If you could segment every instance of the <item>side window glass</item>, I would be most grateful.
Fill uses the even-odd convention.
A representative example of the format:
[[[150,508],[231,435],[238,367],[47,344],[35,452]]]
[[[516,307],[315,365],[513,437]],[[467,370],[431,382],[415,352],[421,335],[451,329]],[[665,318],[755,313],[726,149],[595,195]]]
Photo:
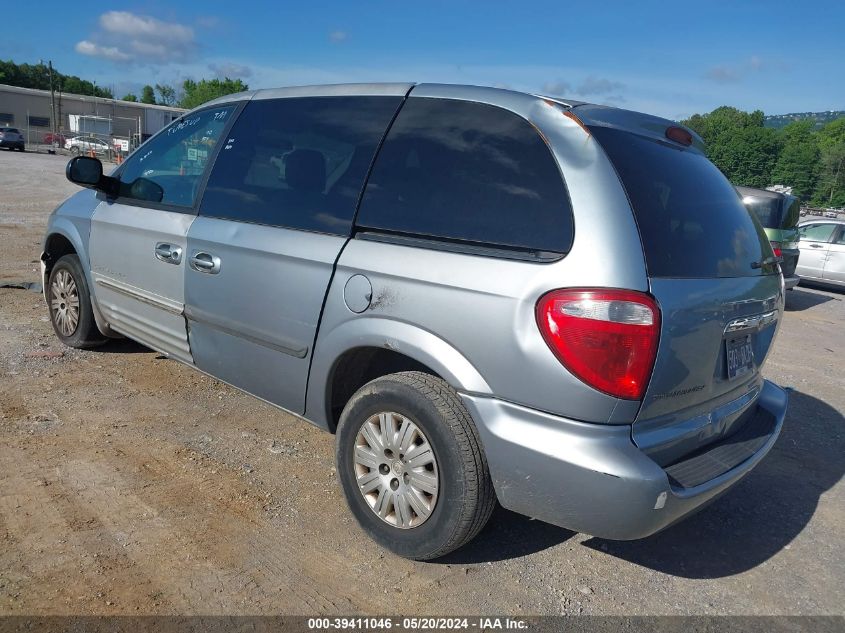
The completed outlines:
[[[455,100],[411,97],[406,102],[389,132],[369,179],[357,220],[360,227],[503,247],[565,253],[572,247],[573,219],[568,195],[556,162],[541,136],[526,120],[511,112],[491,105]]]
[[[801,227],[799,230],[801,240],[809,241],[828,242],[836,225],[828,224],[813,224]]]
[[[348,235],[365,178],[380,140],[401,102],[402,97],[308,97],[252,101],[247,105],[230,132],[226,143],[215,162],[201,203],[200,214],[239,221],[343,235]]]
[[[120,197],[186,207],[193,206],[199,185],[209,159],[236,106],[232,105],[187,114],[173,122],[168,128],[138,148],[120,173]]]

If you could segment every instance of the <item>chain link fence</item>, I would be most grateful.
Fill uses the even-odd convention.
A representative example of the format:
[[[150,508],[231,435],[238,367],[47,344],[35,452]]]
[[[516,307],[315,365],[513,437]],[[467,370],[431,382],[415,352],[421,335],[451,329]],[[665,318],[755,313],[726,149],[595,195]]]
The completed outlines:
[[[84,125],[76,125],[83,130],[72,131],[68,118],[55,133],[49,126],[49,118],[28,115],[26,125],[15,125],[24,137],[27,150],[30,151],[61,154],[70,156],[79,155],[88,155],[112,162],[119,163],[140,143],[138,134],[119,135],[97,131],[84,131]],[[99,129],[127,128],[126,124],[118,125],[110,117],[97,117],[100,123]]]

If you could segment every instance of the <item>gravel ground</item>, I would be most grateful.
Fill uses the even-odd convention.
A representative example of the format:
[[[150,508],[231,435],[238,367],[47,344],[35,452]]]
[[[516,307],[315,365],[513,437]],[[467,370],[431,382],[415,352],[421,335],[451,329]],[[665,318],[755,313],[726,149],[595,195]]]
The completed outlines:
[[[476,614],[845,614],[845,484],[845,371],[845,305],[842,294],[801,287],[790,293],[781,333],[766,368],[767,377],[793,390],[785,429],[771,455],[730,493],[687,521],[646,540],[624,543],[596,539],[498,510],[484,532],[469,546],[436,563],[416,563],[394,557],[366,538],[345,508],[333,466],[333,436],[131,342],[116,342],[92,353],[63,348],[53,335],[41,295],[22,289],[0,289],[0,614]],[[63,157],[0,151],[0,282],[37,281],[40,241],[49,211],[76,188],[65,180]]]

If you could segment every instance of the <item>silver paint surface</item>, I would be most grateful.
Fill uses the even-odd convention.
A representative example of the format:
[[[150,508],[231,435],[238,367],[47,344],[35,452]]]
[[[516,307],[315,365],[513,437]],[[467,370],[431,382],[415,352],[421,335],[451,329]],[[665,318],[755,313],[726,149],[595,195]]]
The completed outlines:
[[[187,267],[184,272],[186,315],[189,319],[190,341],[195,363],[204,371],[295,413],[304,412],[306,380],[321,307],[336,258],[346,239],[341,237],[199,216],[188,232],[187,249],[190,254],[200,250],[220,259],[220,272],[211,276]]]
[[[187,362],[192,361],[184,318],[182,314],[184,303],[183,261],[175,265],[156,258],[156,245],[163,241],[185,251],[188,228],[194,219],[194,215],[137,207],[121,203],[103,201],[98,204],[92,218],[89,250],[91,273],[94,283],[91,290],[104,317],[112,329],[166,354]]]

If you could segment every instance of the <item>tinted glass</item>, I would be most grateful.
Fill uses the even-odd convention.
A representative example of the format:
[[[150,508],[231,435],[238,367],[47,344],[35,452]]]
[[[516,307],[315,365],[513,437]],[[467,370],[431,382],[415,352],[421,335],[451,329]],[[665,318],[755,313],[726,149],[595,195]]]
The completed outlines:
[[[127,161],[119,174],[120,185],[119,196],[126,198],[186,207],[193,206],[199,185],[209,159],[236,106],[226,106],[186,114],[139,148]],[[86,137],[78,141],[94,145],[96,140]]]
[[[630,199],[639,230],[649,275],[653,277],[675,277],[698,278],[752,276],[773,272],[773,267],[752,267],[766,257],[771,257],[771,250],[762,228],[743,205],[740,197],[722,173],[703,154],[612,128],[593,127],[591,131],[601,144],[614,164]]]
[[[760,198],[748,195],[744,196],[742,200],[747,209],[753,213],[764,227],[776,229],[781,227],[782,221],[782,200],[778,198]]]
[[[812,224],[799,227],[800,239],[804,241],[810,241],[825,242],[829,241],[835,227],[833,224]]]
[[[800,204],[798,199],[793,196],[787,195],[783,197],[765,197],[761,195],[757,195],[745,188],[739,188],[743,203],[757,218],[765,228],[776,229],[793,229],[799,220]]]
[[[377,147],[402,99],[398,97],[320,97],[252,101],[246,106],[228,135],[228,140],[216,160],[201,205],[200,214],[254,223],[348,235],[363,184]]]
[[[567,193],[557,166],[547,146],[532,126],[516,114],[488,105],[452,100],[411,97],[403,107],[389,133],[368,181],[357,223],[366,228],[539,251],[567,252],[572,245],[573,221]]]
[[[800,209],[801,205],[799,200],[792,196],[787,196],[784,201],[784,206],[785,210],[782,221],[781,228],[786,229],[794,229],[800,218]]]

